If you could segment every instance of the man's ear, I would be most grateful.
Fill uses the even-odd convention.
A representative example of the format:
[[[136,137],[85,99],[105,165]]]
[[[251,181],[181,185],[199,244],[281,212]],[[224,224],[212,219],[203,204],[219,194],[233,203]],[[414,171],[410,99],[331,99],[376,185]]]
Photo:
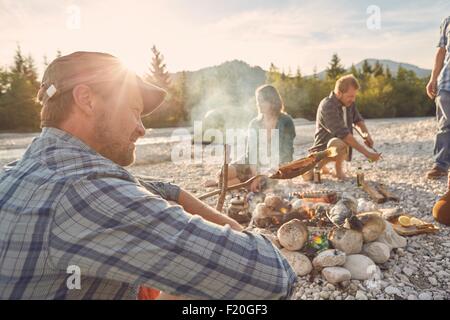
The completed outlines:
[[[75,107],[79,109],[82,112],[86,114],[91,115],[93,112],[93,105],[92,107],[93,99],[93,93],[90,87],[86,85],[81,84],[76,86],[75,86],[72,91],[73,98],[75,103]]]

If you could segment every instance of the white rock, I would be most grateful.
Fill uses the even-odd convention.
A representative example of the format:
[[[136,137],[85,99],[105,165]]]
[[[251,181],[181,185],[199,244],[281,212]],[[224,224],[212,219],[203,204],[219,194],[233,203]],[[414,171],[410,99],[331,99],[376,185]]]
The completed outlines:
[[[366,255],[370,258],[376,263],[380,264],[384,263],[389,260],[390,254],[390,248],[386,244],[379,242],[372,242],[364,245],[363,248],[362,253]]]
[[[350,271],[344,268],[340,267],[327,267],[322,270],[322,274],[325,279],[332,284],[335,284],[350,280],[351,279],[351,275]]]
[[[386,287],[384,291],[385,291],[386,294],[392,295],[396,295],[401,296],[401,292],[398,288],[391,286],[387,286],[389,287]]]
[[[393,228],[391,223],[390,223],[386,221],[385,224],[385,229],[381,236],[375,241],[380,242],[381,242],[389,246],[390,248],[391,249],[405,247],[407,244],[407,240],[403,237],[397,234]]]
[[[424,293],[420,293],[418,297],[420,301],[421,300],[432,300],[432,296],[431,293],[425,292]]]
[[[330,249],[319,253],[313,260],[313,266],[316,268],[323,268],[327,267],[340,266],[344,264],[346,259],[346,256],[344,252],[334,249]]]
[[[408,295],[407,300],[417,300],[417,296],[416,296],[412,294],[410,295]]]
[[[304,224],[304,223],[297,219],[294,219],[284,224],[278,229],[277,234],[278,239],[281,245],[286,249],[294,251],[299,250],[303,247],[306,242],[308,238],[308,230]]]
[[[368,300],[368,299],[364,292],[363,292],[359,290],[356,292],[355,299],[358,300]]]
[[[353,254],[360,253],[362,249],[363,242],[363,238],[362,233],[351,229],[339,228],[340,229],[335,229],[330,232],[329,238],[334,248],[342,251],[347,254]]]
[[[374,241],[384,232],[386,223],[381,216],[380,212],[366,212],[368,213],[359,214],[357,215],[359,219],[364,225],[362,231],[363,238],[364,242],[370,242]]]
[[[414,272],[414,270],[410,268],[406,267],[405,266],[402,270],[403,273],[410,277]]]
[[[373,211],[377,210],[377,206],[374,203],[363,198],[359,198],[357,201],[357,212],[366,212]]]
[[[438,284],[437,280],[433,277],[428,277],[428,280],[430,283],[431,284],[434,286],[437,286]]]
[[[284,248],[281,251],[281,252],[287,260],[298,276],[303,276],[309,274],[312,270],[313,269],[312,264],[309,259],[309,258],[304,255],[304,254],[297,252],[288,250]]]
[[[375,275],[378,271],[378,270],[375,264],[369,257],[360,254],[351,255],[347,256],[346,261],[344,265],[344,268],[350,271],[353,280],[367,280]]]

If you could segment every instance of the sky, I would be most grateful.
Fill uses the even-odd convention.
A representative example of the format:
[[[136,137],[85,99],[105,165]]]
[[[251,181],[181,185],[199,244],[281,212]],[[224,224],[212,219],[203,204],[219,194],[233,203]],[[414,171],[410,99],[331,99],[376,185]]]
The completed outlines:
[[[267,69],[272,62],[282,70],[295,72],[298,67],[303,74],[311,74],[316,67],[318,71],[325,69],[333,53],[337,53],[347,67],[366,58],[389,59],[431,69],[439,36],[439,27],[442,20],[450,14],[450,1],[446,0],[390,0],[303,0],[114,0],[0,0],[0,66],[6,67],[12,63],[15,50],[18,44],[25,54],[31,54],[37,62],[39,72],[43,71],[43,55],[51,61],[59,49],[64,55],[76,51],[99,51],[113,53],[132,69],[141,75],[147,71],[151,58],[151,48],[154,44],[163,54],[169,72],[188,70],[192,71],[236,59]]]

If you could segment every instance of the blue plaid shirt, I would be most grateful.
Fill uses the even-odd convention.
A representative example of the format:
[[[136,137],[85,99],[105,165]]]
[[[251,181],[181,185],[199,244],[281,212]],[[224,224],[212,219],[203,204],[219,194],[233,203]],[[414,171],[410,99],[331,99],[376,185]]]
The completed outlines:
[[[171,205],[168,201],[178,199],[180,188],[169,183],[138,180],[122,167],[103,157],[72,135],[54,128],[44,128],[40,136],[33,141],[20,161],[0,174],[0,299],[136,299],[138,285],[157,288],[171,294],[197,298],[228,299],[286,299],[292,294],[296,277],[288,263],[266,237],[246,232],[235,232],[228,226],[217,226],[195,215],[188,214],[178,205]],[[77,266],[81,273],[80,290],[66,285],[73,275],[68,266]]]
[[[446,49],[446,54],[443,68],[438,78],[438,87],[439,91],[441,90],[450,91],[450,65],[449,67],[450,61],[450,43],[448,40],[450,36],[450,17],[446,17],[441,24],[440,29],[440,39],[437,47]]]

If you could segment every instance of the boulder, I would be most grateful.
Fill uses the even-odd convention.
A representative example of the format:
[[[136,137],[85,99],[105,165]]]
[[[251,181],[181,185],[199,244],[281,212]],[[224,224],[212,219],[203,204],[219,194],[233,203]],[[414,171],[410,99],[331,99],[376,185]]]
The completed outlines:
[[[308,237],[308,230],[304,223],[297,219],[294,219],[286,223],[285,223],[278,229],[277,234],[278,239],[281,245],[285,248],[292,251],[300,250],[304,246],[307,241]]]
[[[392,226],[393,225],[389,222],[385,221],[385,229],[383,233],[378,237],[377,242],[380,242],[385,244],[389,246],[390,249],[405,247],[407,243],[407,240],[403,237],[397,234]]]
[[[308,274],[312,271],[313,267],[308,257],[301,253],[288,250],[283,248],[281,252],[295,272],[298,276],[304,276]]]
[[[354,230],[342,228],[334,229],[330,232],[328,237],[334,248],[335,248],[347,254],[355,254],[361,252],[362,247],[363,243],[363,237],[361,232]]]
[[[351,279],[351,275],[350,271],[342,267],[327,267],[322,270],[322,274],[325,279],[330,283],[335,284],[350,280]]]
[[[351,274],[351,280],[367,280],[373,277],[374,273],[378,271],[375,263],[368,257],[364,255],[358,254],[348,255],[345,263],[343,267],[348,270]]]
[[[257,226],[258,227],[263,228],[267,227],[271,225],[274,217],[279,217],[281,220],[282,214],[279,212],[273,211],[272,209],[268,207],[263,203],[258,203],[255,208],[254,213],[253,211],[252,218],[253,224]]]
[[[383,232],[385,228],[385,222],[381,216],[379,212],[369,212],[367,213],[359,214],[358,219],[362,222],[363,226],[362,230],[363,238],[364,242],[371,242],[376,240]]]
[[[331,249],[320,252],[313,260],[313,266],[318,269],[320,269],[328,267],[340,266],[344,264],[346,259],[346,256],[344,252],[334,249]]]
[[[364,245],[363,248],[362,253],[366,255],[375,262],[375,263],[380,264],[384,263],[388,261],[390,256],[390,247],[387,245],[383,243],[379,242],[372,242]]]

